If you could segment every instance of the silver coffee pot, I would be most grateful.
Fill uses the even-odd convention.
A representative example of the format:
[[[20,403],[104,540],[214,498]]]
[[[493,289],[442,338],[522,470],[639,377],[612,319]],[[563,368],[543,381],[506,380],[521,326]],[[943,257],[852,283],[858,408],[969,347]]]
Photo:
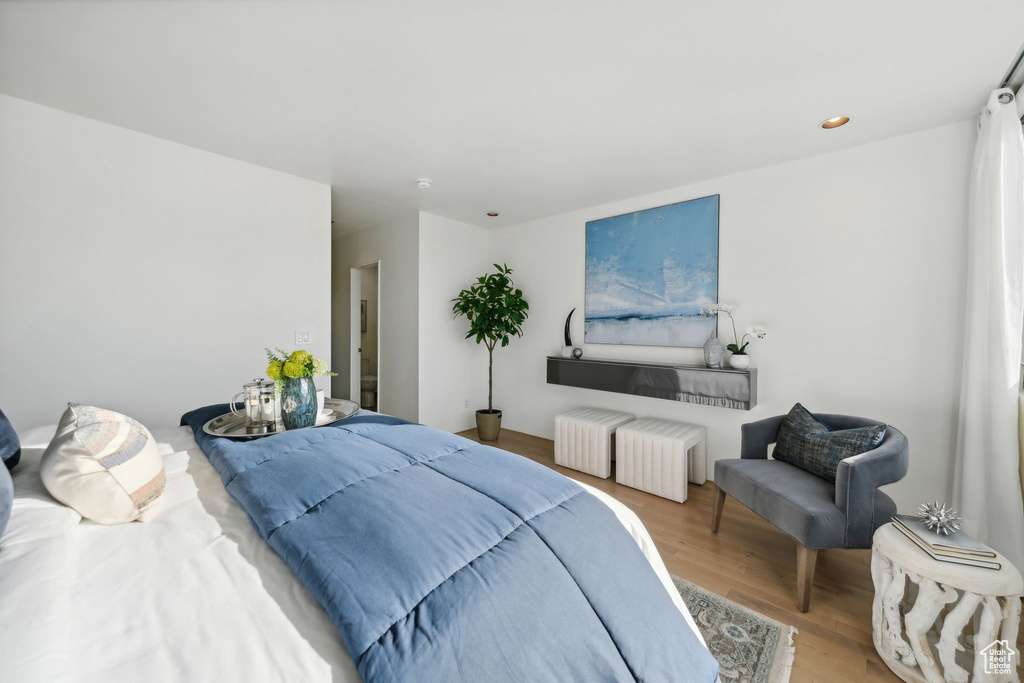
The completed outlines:
[[[243,389],[234,396],[229,404],[231,412],[238,417],[245,419],[246,434],[263,434],[276,431],[275,398],[275,381],[257,378],[252,381],[243,385]],[[236,402],[242,402],[243,410],[239,411],[236,407]]]

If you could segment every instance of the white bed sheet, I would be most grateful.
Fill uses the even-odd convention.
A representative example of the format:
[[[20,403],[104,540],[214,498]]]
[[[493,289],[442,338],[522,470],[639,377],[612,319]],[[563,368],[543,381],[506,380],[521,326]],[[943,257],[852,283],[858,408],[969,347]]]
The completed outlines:
[[[295,681],[348,683],[361,680],[332,622],[320,604],[252,528],[246,515],[226,491],[187,427],[153,430],[165,461],[167,487],[161,504],[141,523],[107,527],[87,521],[49,497],[38,476],[38,460],[55,430],[48,426],[22,435],[23,460],[14,472],[15,497],[11,520],[0,544],[0,682],[44,681]],[[635,539],[694,632],[701,637],[647,531],[633,512],[607,494],[580,484],[610,507]]]

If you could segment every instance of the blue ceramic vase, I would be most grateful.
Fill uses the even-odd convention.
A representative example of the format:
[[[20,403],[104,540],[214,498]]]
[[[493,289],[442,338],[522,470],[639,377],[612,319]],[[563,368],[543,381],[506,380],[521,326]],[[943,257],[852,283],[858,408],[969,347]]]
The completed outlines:
[[[308,377],[301,378],[285,378],[283,388],[280,396],[282,421],[286,430],[296,429],[314,426],[317,414],[317,391],[313,379]]]

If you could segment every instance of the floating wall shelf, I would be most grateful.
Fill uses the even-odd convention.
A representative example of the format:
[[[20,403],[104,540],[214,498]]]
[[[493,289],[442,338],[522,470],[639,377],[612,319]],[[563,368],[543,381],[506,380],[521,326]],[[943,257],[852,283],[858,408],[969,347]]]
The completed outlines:
[[[547,383],[552,384],[620,393],[743,410],[750,410],[757,404],[757,370],[709,369],[703,366],[677,365],[627,361],[565,358],[549,356],[547,360]]]

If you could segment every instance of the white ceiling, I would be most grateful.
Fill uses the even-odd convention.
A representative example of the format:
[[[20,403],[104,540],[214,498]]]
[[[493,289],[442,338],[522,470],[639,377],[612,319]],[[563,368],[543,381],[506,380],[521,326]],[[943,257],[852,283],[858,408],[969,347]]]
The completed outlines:
[[[1024,40],[1024,4],[1018,0],[825,1],[781,0],[770,2],[555,0],[430,0],[342,2],[122,1],[0,2],[0,92],[332,185],[336,230],[356,230],[415,208],[485,226],[505,225],[962,120],[975,116]],[[849,115],[850,125],[822,132],[816,124],[839,113]],[[415,189],[421,176],[435,182],[429,192]]]

